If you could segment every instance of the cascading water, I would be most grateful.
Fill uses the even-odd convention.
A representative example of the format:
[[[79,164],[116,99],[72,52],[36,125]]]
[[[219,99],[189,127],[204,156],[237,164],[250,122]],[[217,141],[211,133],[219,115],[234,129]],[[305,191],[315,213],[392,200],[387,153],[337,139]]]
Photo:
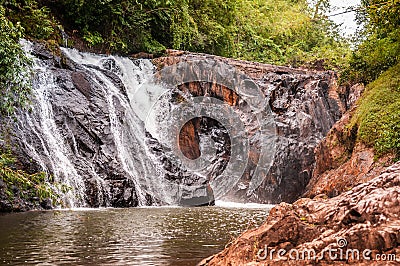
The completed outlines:
[[[220,197],[236,184],[244,172],[248,159],[249,141],[243,137],[246,133],[245,127],[261,128],[266,133],[269,129],[264,127],[271,122],[267,118],[262,124],[243,125],[236,112],[221,101],[211,97],[195,97],[178,89],[180,85],[187,84],[200,78],[207,83],[219,81],[232,89],[241,88],[255,114],[264,112],[265,100],[256,86],[245,90],[244,78],[231,67],[213,62],[200,63],[196,65],[177,64],[178,69],[170,68],[157,72],[150,60],[134,60],[122,57],[91,54],[61,47],[62,57],[56,57],[44,49],[26,42],[24,47],[34,58],[33,107],[31,112],[21,113],[18,125],[19,141],[29,158],[33,158],[42,169],[52,175],[54,187],[66,207],[103,206],[115,206],[124,207],[163,204],[204,205],[214,201],[213,190]],[[192,160],[183,156],[176,141],[184,122],[205,116],[217,120],[203,120],[209,132],[199,132],[199,158]],[[264,133],[254,135],[252,143],[263,143]],[[257,158],[264,165],[269,166],[270,162],[261,157]],[[211,68],[217,73],[214,77],[206,72]],[[235,160],[228,160],[231,154]],[[225,141],[231,137],[231,143]]]
[[[63,49],[63,53],[74,61],[84,66],[87,71],[91,74],[105,96],[109,112],[110,126],[116,147],[118,157],[125,172],[133,182],[135,188],[139,206],[148,204],[145,197],[146,193],[143,189],[150,193],[150,195],[157,194],[159,199],[168,204],[176,204],[176,199],[171,198],[169,192],[164,190],[159,177],[163,175],[164,170],[157,162],[147,145],[146,141],[146,132],[143,121],[137,115],[140,111],[137,106],[131,104],[129,97],[133,95],[147,79],[152,78],[154,71],[154,65],[148,60],[131,60],[127,58],[115,56],[101,56],[87,53],[83,53],[70,49]],[[122,82],[122,87],[118,88],[103,71],[108,71],[115,74]],[[116,111],[116,104],[122,105],[124,112],[121,119]]]
[[[338,105],[326,92],[331,75],[327,73],[310,73],[305,71],[241,62],[224,63],[228,59],[218,58],[212,59],[205,55],[189,55],[177,63],[174,58],[164,58],[154,63],[166,62],[165,66],[158,68],[149,60],[83,53],[73,49],[61,48],[61,57],[53,54],[40,44],[25,42],[24,47],[34,60],[33,104],[31,112],[20,112],[15,128],[15,140],[22,158],[33,158],[33,166],[49,173],[51,183],[66,207],[98,207],[102,206],[127,207],[160,204],[205,205],[224,196],[231,201],[237,199],[271,203],[295,199],[301,192],[312,172],[313,152],[318,142],[327,132],[337,117]],[[256,81],[239,71],[247,64]]]
[[[65,142],[55,122],[53,110],[51,103],[52,98],[51,94],[52,90],[56,90],[57,86],[51,71],[48,71],[48,67],[42,60],[34,60],[34,70],[33,89],[34,99],[31,112],[24,112],[19,120],[18,126],[23,134],[21,136],[27,150],[28,155],[39,163],[43,171],[51,173],[56,184],[63,185],[53,188],[62,196],[62,200],[66,206],[73,207],[85,206],[85,186],[73,163],[69,158]],[[36,147],[30,143],[33,138],[38,139],[42,147]],[[30,43],[24,43],[25,50],[30,53]],[[41,152],[36,151],[40,148]],[[45,155],[45,159],[41,156]]]
[[[91,161],[81,157],[77,151],[79,144],[74,134],[67,134],[73,129],[66,123],[62,123],[55,114],[54,108],[60,109],[57,98],[63,89],[54,73],[54,65],[45,60],[34,58],[33,104],[31,112],[22,113],[18,125],[22,137],[21,141],[27,154],[39,164],[42,170],[51,174],[55,184],[63,184],[62,188],[54,187],[61,196],[65,207],[81,207],[88,206],[88,195],[86,179],[90,176],[96,186],[96,205],[103,206],[110,206],[110,188],[105,179],[95,171],[97,162]],[[114,64],[120,59],[121,66],[129,68],[127,72],[118,72],[123,76],[131,73],[130,85],[136,88],[153,70],[153,66],[149,61],[141,60],[134,63],[127,59],[106,57],[80,53],[74,50],[62,49],[65,56],[82,65],[81,67],[96,89],[96,93],[101,93],[105,103],[108,120],[110,135],[115,146],[114,156],[113,160],[118,161],[123,169],[122,175],[133,182],[133,187],[137,201],[137,205],[146,205],[146,199],[138,180],[139,176],[149,176],[155,168],[146,154],[145,147],[145,132],[141,121],[137,118],[130,105],[127,95],[102,72],[107,70],[116,73],[117,69],[107,63]],[[30,43],[26,42],[24,46],[28,53],[30,52]],[[63,110],[73,112],[75,110]],[[103,147],[104,151],[108,147]]]
[[[56,183],[63,184],[68,192],[63,193],[63,200],[67,206],[75,207],[84,205],[85,189],[83,182],[70,159],[69,160],[64,140],[58,130],[55,122],[52,108],[50,90],[56,88],[52,74],[47,72],[45,66],[36,65],[34,69],[36,76],[33,83],[35,98],[32,113],[25,113],[25,119],[21,119],[20,127],[24,129],[31,128],[30,132],[34,132],[36,136],[42,144],[43,151],[47,156],[49,164],[45,164],[36,151],[34,147],[29,145],[29,141],[27,141],[27,136],[25,136],[25,142],[30,149],[32,158],[37,159],[44,171],[51,173]],[[73,188],[72,192],[69,188]]]
[[[20,144],[28,157],[32,158],[42,170],[50,174],[54,188],[61,197],[64,207],[107,206],[140,206],[152,204],[179,204],[179,191],[163,181],[165,174],[181,177],[181,169],[169,170],[162,165],[168,155],[153,153],[160,144],[150,136],[145,127],[144,117],[140,117],[142,105],[149,101],[136,95],[141,85],[153,76],[156,67],[148,60],[133,60],[126,58],[82,53],[72,49],[62,48],[63,58],[55,60],[33,51],[30,42],[24,42],[25,51],[33,54],[34,64],[33,98],[32,111],[21,113],[17,123]]]

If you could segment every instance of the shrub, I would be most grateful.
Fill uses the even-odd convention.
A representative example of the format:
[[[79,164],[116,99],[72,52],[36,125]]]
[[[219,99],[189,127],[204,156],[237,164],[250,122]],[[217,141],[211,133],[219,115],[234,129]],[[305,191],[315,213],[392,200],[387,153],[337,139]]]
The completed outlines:
[[[357,136],[358,140],[370,146],[374,147],[377,152],[377,156],[381,156],[385,154],[392,153],[396,156],[396,160],[400,160],[400,71],[400,63],[385,72],[376,80],[368,85],[365,92],[359,101],[357,110],[351,121],[350,128],[358,127]]]
[[[19,43],[19,38],[21,38],[23,33],[23,29],[19,23],[14,24],[5,17],[5,9],[0,5],[0,91],[2,96],[0,98],[0,115],[9,115],[13,114],[16,108],[23,106],[27,103],[31,89],[30,73],[29,69],[31,62],[25,54]]]
[[[43,172],[33,174],[29,174],[21,170],[17,170],[14,166],[16,162],[15,158],[13,158],[10,152],[0,152],[0,179],[2,179],[7,186],[6,193],[11,202],[16,195],[14,195],[15,187],[19,193],[19,197],[30,200],[35,197],[41,201],[45,199],[51,199],[54,203],[57,201],[58,197],[46,182],[46,174]]]
[[[358,35],[357,40],[358,44],[354,52],[351,57],[347,68],[342,72],[341,83],[362,82],[366,84],[375,80],[386,70],[400,62],[400,0],[393,1],[379,0],[369,0],[367,1],[362,1],[362,5],[359,9],[358,14],[359,20],[364,23],[364,29]]]

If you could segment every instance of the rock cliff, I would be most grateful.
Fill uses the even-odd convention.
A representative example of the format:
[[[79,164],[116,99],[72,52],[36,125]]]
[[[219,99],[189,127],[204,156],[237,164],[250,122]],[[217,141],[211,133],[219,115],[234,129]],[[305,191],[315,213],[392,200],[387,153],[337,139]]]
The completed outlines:
[[[357,96],[358,91],[344,91],[336,85],[336,78],[334,72],[324,71],[313,71],[302,69],[297,69],[230,59],[202,54],[185,53],[180,51],[169,51],[170,56],[153,59],[154,64],[160,69],[182,62],[193,60],[218,60],[235,67],[255,81],[268,101],[276,123],[277,133],[276,152],[273,164],[260,187],[250,195],[246,195],[247,190],[251,176],[251,169],[254,169],[257,160],[245,173],[238,184],[225,198],[234,201],[250,201],[266,203],[293,202],[304,192],[307,185],[313,174],[315,159],[315,149],[319,143],[326,135],[334,124],[351,105]],[[238,105],[240,97],[228,89],[215,84],[208,84],[193,82],[181,86],[181,90],[188,91],[195,96],[211,95],[233,106]],[[199,155],[198,134],[201,130],[200,123],[194,121],[187,125],[181,133],[183,149],[188,151],[188,157],[195,157]],[[260,150],[252,150],[250,157],[256,159]],[[249,120],[250,114],[242,111],[243,118]]]
[[[143,122],[131,109],[130,86],[137,89],[145,79],[156,71],[181,62],[211,60],[225,64],[242,72],[257,84],[271,111],[276,128],[276,150],[270,170],[262,179],[261,185],[252,193],[248,193],[249,184],[260,155],[260,145],[251,146],[249,154],[250,161],[240,181],[225,197],[225,199],[268,203],[293,202],[302,194],[313,175],[315,160],[315,149],[334,124],[350,106],[356,92],[341,92],[336,84],[335,73],[328,71],[310,71],[237,60],[202,54],[185,53],[180,51],[169,51],[169,56],[148,60],[132,59],[81,53],[63,48],[57,56],[40,44],[33,43],[29,51],[38,61],[34,83],[35,88],[32,112],[20,112],[18,122],[3,121],[10,124],[14,133],[11,138],[14,150],[23,166],[32,171],[44,170],[49,173],[57,183],[66,185],[63,189],[55,188],[63,192],[67,205],[99,207],[104,206],[124,207],[179,202],[179,198],[190,203],[193,197],[212,202],[212,192],[201,175],[190,173],[179,165],[172,163],[158,141],[143,126]],[[200,156],[200,138],[206,137],[215,143],[218,160],[208,177],[218,176],[225,168],[231,157],[231,141],[226,130],[219,121],[205,117],[200,117],[187,122],[179,133],[179,148],[188,159],[195,159]],[[248,121],[249,128],[255,128],[249,111],[241,108],[241,96],[218,83],[190,82],[178,86],[179,91],[196,96],[211,96],[237,108],[243,120]],[[198,189],[177,190],[167,186],[161,186],[164,180],[177,184],[204,186]],[[179,96],[173,99],[179,103]]]
[[[320,196],[313,199],[303,198],[292,204],[282,203],[273,208],[270,212],[265,223],[261,227],[247,231],[234,241],[222,252],[202,261],[199,265],[325,265],[331,264],[340,265],[348,264],[367,265],[398,265],[400,259],[400,162],[383,170],[381,174],[371,180],[333,198]]]
[[[386,167],[390,165],[393,160],[393,156],[389,155],[376,159],[374,149],[356,141],[356,132],[349,131],[346,127],[350,122],[352,116],[356,110],[356,105],[353,108],[343,115],[341,119],[336,123],[330,131],[325,139],[319,143],[315,150],[316,158],[316,162],[312,177],[303,196],[312,198],[320,194],[324,194],[330,197],[336,196],[354,187],[359,184],[369,181],[380,173]],[[362,90],[362,86],[357,89]]]

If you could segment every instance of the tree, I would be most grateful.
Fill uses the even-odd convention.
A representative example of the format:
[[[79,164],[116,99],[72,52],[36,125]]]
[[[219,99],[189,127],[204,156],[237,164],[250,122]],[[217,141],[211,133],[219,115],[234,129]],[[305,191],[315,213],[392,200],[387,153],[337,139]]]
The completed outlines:
[[[15,25],[5,17],[5,9],[0,5],[0,90],[1,94],[0,101],[0,115],[9,115],[13,114],[16,108],[19,107],[24,106],[27,101],[30,94],[31,88],[30,72],[29,71],[30,61],[25,54],[19,43],[19,39],[22,37],[23,29],[18,22]]]
[[[378,78],[386,70],[400,62],[400,0],[364,0],[358,12],[358,16],[364,24],[364,30],[358,35],[358,45],[355,51],[352,55],[349,63],[349,67],[345,70],[342,76],[342,80],[349,80],[353,82],[359,82],[368,83]]]

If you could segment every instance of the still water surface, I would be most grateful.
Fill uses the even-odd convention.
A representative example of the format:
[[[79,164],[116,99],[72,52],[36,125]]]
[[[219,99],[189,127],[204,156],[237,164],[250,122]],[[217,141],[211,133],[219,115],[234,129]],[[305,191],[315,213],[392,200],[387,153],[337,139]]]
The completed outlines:
[[[247,206],[222,204],[218,207],[185,208],[173,207],[161,207],[118,209],[88,209],[35,212],[0,215],[0,264],[17,265],[35,264],[50,265],[58,264],[89,265],[194,265],[202,259],[222,250],[229,241],[248,228],[252,228],[259,225],[265,220],[271,206],[263,205]]]

